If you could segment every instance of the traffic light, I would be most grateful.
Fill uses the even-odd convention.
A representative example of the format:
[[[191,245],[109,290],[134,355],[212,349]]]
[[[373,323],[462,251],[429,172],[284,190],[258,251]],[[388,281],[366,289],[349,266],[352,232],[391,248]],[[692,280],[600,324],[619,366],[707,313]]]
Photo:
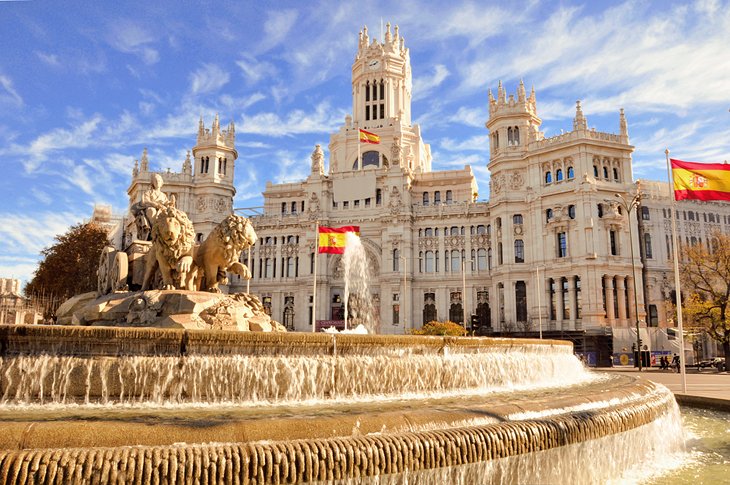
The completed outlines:
[[[478,329],[480,324],[479,321],[479,316],[475,314],[472,314],[471,317],[471,330],[474,331]]]

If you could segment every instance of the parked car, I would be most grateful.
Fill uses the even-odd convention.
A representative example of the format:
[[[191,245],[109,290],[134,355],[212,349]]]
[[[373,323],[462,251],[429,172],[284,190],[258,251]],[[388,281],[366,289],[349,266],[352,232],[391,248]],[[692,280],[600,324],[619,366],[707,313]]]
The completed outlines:
[[[727,367],[725,358],[718,357],[718,358],[713,359],[713,365],[719,372],[723,372],[727,370]]]

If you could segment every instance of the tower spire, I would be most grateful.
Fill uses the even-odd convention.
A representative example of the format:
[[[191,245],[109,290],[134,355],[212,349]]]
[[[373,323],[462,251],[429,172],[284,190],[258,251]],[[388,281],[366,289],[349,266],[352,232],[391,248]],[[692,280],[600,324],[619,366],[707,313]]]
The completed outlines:
[[[518,90],[518,101],[521,102],[525,102],[526,98],[526,93],[524,83],[522,79],[521,78]]]
[[[141,172],[148,172],[149,170],[148,151],[146,147],[144,147],[142,156],[141,160],[140,169]]]
[[[581,102],[579,99],[576,103],[576,113],[573,124],[575,130],[583,129],[587,129],[587,121],[583,114],[581,106]]]
[[[620,108],[620,135],[628,138],[628,127],[627,122],[624,111],[624,108]]]

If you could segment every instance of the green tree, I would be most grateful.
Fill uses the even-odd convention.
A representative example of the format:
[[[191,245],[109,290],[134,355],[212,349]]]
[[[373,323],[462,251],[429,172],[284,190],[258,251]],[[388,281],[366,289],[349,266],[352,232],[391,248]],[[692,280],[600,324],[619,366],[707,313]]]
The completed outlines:
[[[96,273],[102,249],[109,243],[107,233],[100,225],[93,223],[73,225],[65,234],[55,236],[56,243],[40,251],[43,257],[39,264],[32,279],[26,285],[24,289],[26,296],[30,297],[53,296],[60,302],[75,295],[95,290],[97,286],[97,277]]]
[[[709,248],[702,245],[695,245],[683,249],[684,259],[681,264],[681,280],[684,296],[682,304],[683,318],[686,318],[690,325],[704,328],[709,335],[721,345],[725,356],[726,362],[730,362],[730,321],[728,312],[730,311],[730,237],[721,233],[714,233],[710,240]]]

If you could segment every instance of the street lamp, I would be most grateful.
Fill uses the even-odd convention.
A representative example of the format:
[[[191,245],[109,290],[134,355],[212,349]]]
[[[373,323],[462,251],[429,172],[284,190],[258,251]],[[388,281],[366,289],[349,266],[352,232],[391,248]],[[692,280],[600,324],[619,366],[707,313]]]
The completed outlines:
[[[629,230],[631,262],[632,268],[635,306],[637,340],[636,344],[637,350],[638,369],[640,373],[642,369],[641,352],[640,325],[636,271],[633,241],[633,233],[630,221],[631,211],[637,209],[637,221],[638,219],[638,206],[641,200],[640,186],[637,182],[637,193],[629,200],[619,193],[614,194],[616,198],[620,200],[620,204],[627,212]]]

